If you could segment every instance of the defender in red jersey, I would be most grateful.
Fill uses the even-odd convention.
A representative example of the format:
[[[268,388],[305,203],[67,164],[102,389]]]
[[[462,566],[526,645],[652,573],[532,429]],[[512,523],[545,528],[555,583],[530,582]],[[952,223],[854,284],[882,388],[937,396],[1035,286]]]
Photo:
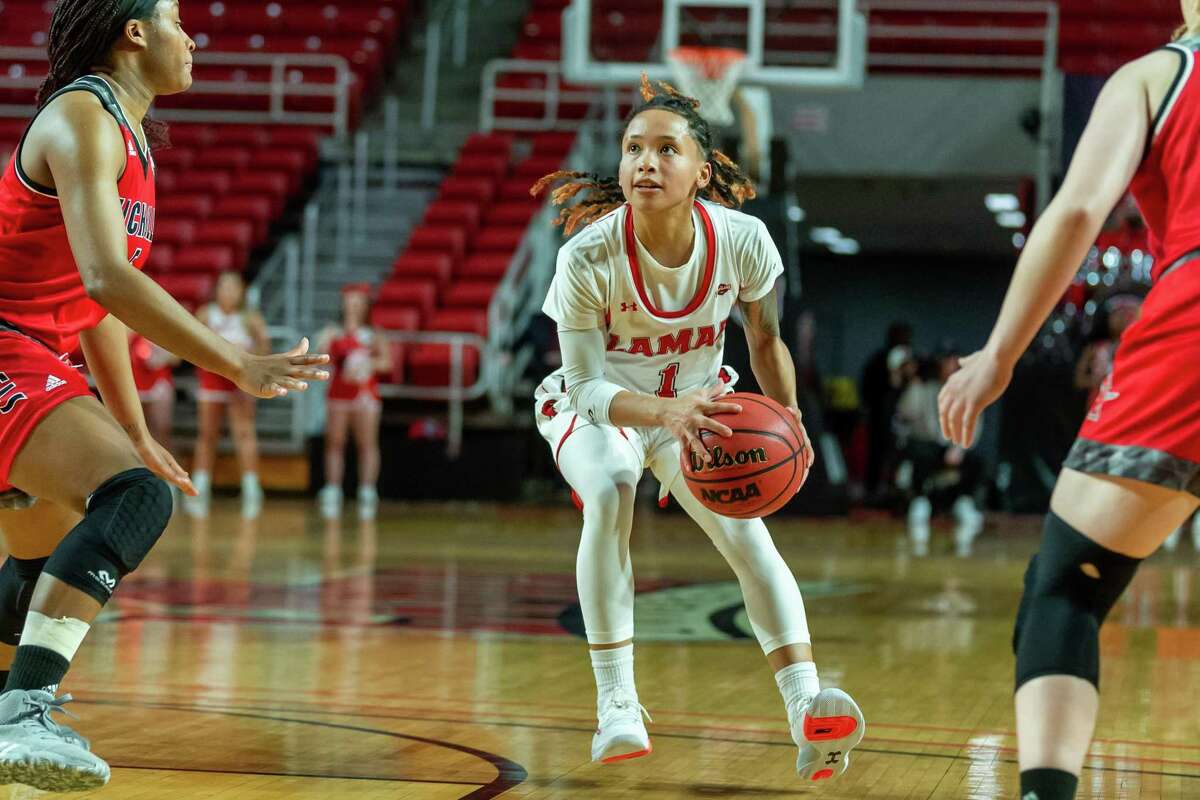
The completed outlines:
[[[1067,800],[1073,798],[1096,721],[1099,685],[1099,628],[1141,564],[1200,504],[1200,302],[1200,75],[1195,68],[1200,32],[1200,2],[1184,0],[1185,25],[1175,43],[1122,67],[1102,91],[1060,191],[1031,232],[991,337],[984,348],[967,359],[941,392],[940,407],[943,431],[958,444],[970,443],[979,414],[1006,389],[1015,363],[1070,282],[1112,208],[1130,188],[1150,230],[1154,283],[1138,319],[1123,334],[1110,375],[1101,389],[1058,478],[1039,552],[1029,566],[1014,636],[1017,664],[1016,708],[1022,800]]]
[[[187,474],[148,432],[131,369],[126,330],[130,327],[173,353],[232,380],[241,390],[266,398],[306,388],[306,381],[328,377],[319,367],[327,358],[308,354],[306,340],[286,354],[252,355],[213,334],[140,270],[150,253],[156,223],[152,147],[166,139],[164,127],[146,116],[155,97],[184,91],[190,84],[193,43],[183,30],[177,0],[58,0],[48,34],[49,73],[38,94],[38,109],[0,179],[0,491],[0,522],[11,556],[0,569],[0,666],[10,662],[0,706],[0,783],[25,783],[51,792],[92,788],[108,781],[109,768],[73,730],[49,720],[65,700],[54,695],[91,623],[124,576],[135,570],[165,529],[173,507],[167,481],[193,493]],[[74,349],[77,339],[104,402],[101,406],[63,354]]]
[[[380,468],[379,429],[382,407],[378,387],[378,373],[389,370],[392,365],[387,340],[369,326],[370,306],[370,285],[352,284],[343,287],[341,320],[339,326],[327,328],[318,339],[318,348],[330,354],[331,376],[327,396],[327,418],[325,438],[325,484],[318,496],[318,504],[325,519],[335,518],[340,514],[343,501],[343,480],[347,429],[353,429],[358,457],[358,513],[361,520],[374,519],[378,505],[377,483]]]

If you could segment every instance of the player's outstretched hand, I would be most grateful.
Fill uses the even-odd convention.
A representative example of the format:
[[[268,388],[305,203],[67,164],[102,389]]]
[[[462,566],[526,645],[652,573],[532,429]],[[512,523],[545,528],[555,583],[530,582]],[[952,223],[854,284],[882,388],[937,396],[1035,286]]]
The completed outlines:
[[[978,420],[985,408],[999,398],[1010,382],[1012,375],[1012,369],[1003,365],[991,354],[985,351],[978,351],[960,360],[961,368],[952,375],[940,391],[938,401],[940,422],[943,436],[960,447],[967,448],[973,444]]]
[[[742,407],[736,403],[717,401],[726,390],[722,383],[665,401],[667,405],[662,415],[662,425],[678,440],[684,452],[689,451],[703,461],[708,461],[710,456],[700,438],[700,431],[705,428],[724,438],[732,437],[732,430],[721,422],[711,419],[712,415],[722,413],[740,414]]]
[[[189,474],[177,462],[170,452],[147,434],[134,439],[134,446],[139,456],[150,471],[177,487],[189,496],[198,496],[198,492],[192,483]]]
[[[309,340],[305,336],[296,347],[282,354],[260,355],[245,353],[239,374],[232,378],[241,390],[260,398],[284,397],[290,391],[304,391],[307,387],[307,381],[329,379],[329,373],[316,367],[329,362],[328,354],[308,354]]]

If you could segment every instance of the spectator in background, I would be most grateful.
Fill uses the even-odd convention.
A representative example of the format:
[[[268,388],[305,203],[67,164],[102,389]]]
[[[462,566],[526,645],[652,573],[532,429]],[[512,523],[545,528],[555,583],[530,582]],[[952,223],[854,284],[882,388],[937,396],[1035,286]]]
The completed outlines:
[[[323,517],[330,519],[339,517],[343,502],[343,482],[348,428],[353,428],[358,458],[358,513],[361,520],[374,520],[378,505],[377,483],[380,470],[379,428],[382,407],[378,387],[377,373],[390,371],[393,365],[387,339],[372,329],[368,322],[370,315],[370,287],[366,284],[353,284],[343,287],[341,316],[338,325],[327,328],[318,339],[321,352],[329,352],[331,376],[327,398],[327,421],[325,437],[325,485],[318,494],[318,504]]]
[[[180,362],[179,357],[151,342],[131,329],[128,332],[132,373],[151,435],[169,452],[173,452],[172,435],[175,394],[173,370]]]
[[[892,447],[892,419],[896,394],[899,387],[893,384],[894,375],[888,364],[889,355],[898,347],[911,347],[912,329],[909,323],[898,321],[892,323],[887,330],[885,345],[871,356],[862,374],[861,387],[862,404],[866,412],[868,447],[865,486],[867,497],[877,499],[887,491],[881,484],[886,462]]]
[[[894,420],[901,457],[911,466],[911,500],[908,513],[909,528],[915,542],[928,541],[928,528],[933,510],[933,499],[940,496],[954,496],[953,512],[958,524],[956,535],[960,545],[969,544],[982,528],[983,516],[976,504],[975,496],[983,481],[984,466],[978,454],[952,444],[942,436],[939,417],[938,397],[943,385],[959,367],[960,354],[957,347],[946,343],[934,358],[925,361],[898,400]]]
[[[1084,347],[1075,369],[1075,385],[1079,389],[1088,391],[1087,408],[1092,407],[1097,395],[1112,369],[1113,360],[1121,335],[1139,316],[1143,298],[1132,294],[1115,294],[1104,301],[1094,323],[1091,339]]]
[[[211,494],[211,473],[215,460],[217,443],[222,429],[223,413],[226,409],[241,475],[242,517],[256,518],[261,510],[263,494],[258,478],[258,453],[255,421],[256,398],[242,392],[227,378],[198,368],[198,433],[195,445],[192,477],[199,496],[184,498],[184,509],[190,516],[207,516]],[[261,314],[246,307],[244,280],[239,273],[227,272],[220,275],[214,288],[214,300],[197,311],[196,317],[224,339],[252,353],[265,354],[270,352],[266,325]]]

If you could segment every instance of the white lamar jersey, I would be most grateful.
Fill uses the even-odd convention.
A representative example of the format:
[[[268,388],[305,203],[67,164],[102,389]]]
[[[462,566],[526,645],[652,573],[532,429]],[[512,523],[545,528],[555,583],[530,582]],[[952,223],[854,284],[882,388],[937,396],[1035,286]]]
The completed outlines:
[[[693,213],[696,235],[691,258],[679,268],[667,268],[656,262],[634,234],[632,207],[627,204],[597,220],[567,242],[559,251],[555,275],[542,310],[567,330],[588,330],[599,328],[606,332],[605,379],[628,390],[670,398],[715,383],[722,361],[725,327],[736,302],[755,302],[769,293],[784,269],[778,252],[762,220],[711,202],[697,200]],[[551,391],[565,392],[558,371],[543,384],[553,384]]]

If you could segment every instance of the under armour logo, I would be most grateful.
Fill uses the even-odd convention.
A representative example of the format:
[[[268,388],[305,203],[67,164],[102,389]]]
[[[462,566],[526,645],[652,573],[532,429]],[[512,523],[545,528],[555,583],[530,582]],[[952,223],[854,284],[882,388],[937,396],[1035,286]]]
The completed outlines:
[[[838,763],[842,754],[841,751],[831,751],[828,755],[824,763],[828,765],[834,765]]]
[[[105,587],[110,594],[114,591],[117,583],[116,578],[111,576],[105,569],[98,572],[93,572],[89,571],[89,576]]]
[[[634,303],[628,303],[622,302],[620,305],[620,312],[637,312],[639,307]]]
[[[1106,377],[1099,389],[1097,396],[1087,416],[1088,421],[1096,422],[1100,420],[1104,404],[1115,400],[1120,397],[1120,393],[1113,391],[1113,380],[1111,371]],[[1038,800],[1035,796],[1034,800]]]
[[[717,292],[718,296],[722,296],[727,293],[731,290],[731,286],[725,283],[721,283],[718,287]]]

